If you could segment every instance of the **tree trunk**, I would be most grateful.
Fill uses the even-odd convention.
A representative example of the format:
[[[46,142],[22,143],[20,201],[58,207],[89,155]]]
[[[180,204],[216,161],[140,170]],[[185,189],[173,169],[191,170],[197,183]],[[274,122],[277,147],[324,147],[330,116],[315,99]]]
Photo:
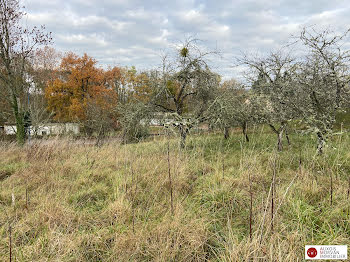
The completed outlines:
[[[184,126],[181,126],[180,124],[179,129],[181,138],[180,142],[180,146],[182,149],[185,148],[187,135],[189,131],[188,127]]]
[[[23,145],[25,143],[26,137],[26,132],[24,124],[23,115],[22,117],[20,113],[17,117],[16,115],[16,130],[17,128],[16,136],[17,142],[21,145]]]
[[[269,125],[273,131],[277,136],[277,149],[278,151],[282,151],[283,149],[283,145],[282,141],[283,135],[283,131],[284,131],[286,127],[286,123],[281,123],[281,126],[277,129],[271,124],[269,124]]]
[[[186,142],[187,133],[186,132],[182,132],[181,130],[181,135],[180,146],[183,150],[185,148]]]
[[[95,146],[99,147],[102,146],[102,141],[105,135],[104,128],[103,130],[103,126],[101,123],[100,127],[97,137],[96,141]]]
[[[283,137],[283,130],[285,130],[281,128],[279,129],[278,138],[278,142],[277,149],[278,151],[282,151],[283,149],[282,139]]]
[[[25,125],[24,116],[23,112],[21,112],[19,104],[15,95],[13,95],[13,98],[12,105],[15,117],[16,125],[16,135],[17,143],[21,145],[23,145],[25,142],[26,138],[26,134]]]
[[[245,138],[246,142],[249,142],[249,138],[247,132],[247,122],[244,122],[242,125],[243,134]]]
[[[291,144],[289,137],[289,135],[287,127],[285,129],[285,136],[287,140],[288,145],[290,146]]]
[[[228,127],[224,127],[224,139],[228,139],[230,135],[229,132],[229,128]]]
[[[325,144],[325,140],[323,134],[321,132],[317,132],[318,142],[318,144],[317,151],[319,155],[323,154],[323,148]]]

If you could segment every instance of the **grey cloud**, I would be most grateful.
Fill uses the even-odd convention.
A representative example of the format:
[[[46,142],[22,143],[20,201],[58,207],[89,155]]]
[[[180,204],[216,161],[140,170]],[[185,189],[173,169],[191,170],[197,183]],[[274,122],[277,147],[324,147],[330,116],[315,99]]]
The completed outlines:
[[[218,48],[222,54],[222,58],[212,58],[213,67],[226,78],[239,75],[243,68],[232,68],[234,58],[242,51],[256,51],[265,52],[277,48],[282,44],[287,42],[290,35],[295,34],[305,25],[318,25],[322,27],[332,26],[336,31],[344,31],[350,23],[349,13],[350,3],[340,0],[331,1],[325,0],[300,1],[286,0],[245,0],[227,1],[219,0],[215,1],[193,0],[166,1],[154,0],[147,1],[135,0],[126,1],[122,0],[107,0],[103,1],[91,0],[25,0],[21,2],[25,5],[28,14],[27,21],[29,25],[45,24],[48,30],[52,31],[56,48],[63,51],[71,51],[81,54],[85,52],[99,61],[102,66],[117,65],[135,66],[142,69],[153,68],[160,63],[160,52],[174,43],[191,35],[203,40],[202,45],[208,49]]]

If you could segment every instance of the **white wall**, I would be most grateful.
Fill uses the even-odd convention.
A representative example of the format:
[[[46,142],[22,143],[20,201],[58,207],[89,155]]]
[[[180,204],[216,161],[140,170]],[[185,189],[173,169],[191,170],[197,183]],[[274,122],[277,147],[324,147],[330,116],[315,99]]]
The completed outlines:
[[[80,128],[79,124],[73,123],[66,123],[65,126],[65,131],[66,133],[79,134],[80,132]]]
[[[17,130],[16,126],[12,125],[4,125],[4,131],[6,135],[15,135]]]
[[[61,124],[57,123],[49,123],[45,125],[41,125],[36,127],[30,126],[30,135],[34,135],[35,134],[40,136],[47,135],[57,135],[64,134],[68,133],[76,135],[80,133],[80,128],[79,124],[75,123],[65,123]],[[17,130],[16,126],[14,125],[5,125],[4,128],[4,133],[7,135],[15,135]]]

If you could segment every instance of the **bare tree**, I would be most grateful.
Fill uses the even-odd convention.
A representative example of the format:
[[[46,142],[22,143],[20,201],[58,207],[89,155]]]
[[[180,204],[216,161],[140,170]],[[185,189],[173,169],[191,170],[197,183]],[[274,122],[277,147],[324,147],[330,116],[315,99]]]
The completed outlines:
[[[48,111],[47,101],[45,98],[45,89],[50,81],[57,77],[58,72],[58,68],[61,57],[61,53],[57,51],[53,48],[46,45],[45,47],[37,50],[34,55],[30,62],[31,66],[29,69],[28,77],[27,82],[28,80],[29,88],[27,98],[29,116],[33,134],[36,135],[41,126],[46,123],[50,121],[53,113]]]
[[[302,43],[302,48],[299,53],[301,54],[298,60],[286,55],[281,52],[273,53],[266,57],[251,57],[245,56],[239,60],[241,64],[248,65],[252,74],[252,90],[261,105],[259,118],[268,124],[278,137],[278,149],[282,151],[282,136],[286,129],[288,121],[298,118],[304,121],[310,130],[318,136],[318,152],[322,153],[328,136],[332,133],[336,115],[349,106],[350,97],[349,82],[349,72],[350,50],[344,50],[344,43],[349,31],[339,36],[330,30],[318,31],[313,27],[303,29],[300,34],[298,43]],[[280,123],[278,128],[275,123]]]
[[[108,132],[115,130],[118,128],[117,116],[117,112],[115,108],[110,105],[116,105],[116,99],[112,96],[105,95],[103,96],[100,95],[100,100],[92,99],[88,99],[86,107],[86,119],[80,123],[84,126],[84,130],[95,131],[96,133],[96,145],[100,146],[103,140],[106,136]],[[101,100],[103,100],[103,104],[108,106],[101,106]]]
[[[288,122],[296,117],[297,113],[294,106],[295,102],[295,98],[293,90],[293,73],[297,68],[295,60],[289,55],[282,52],[274,52],[265,57],[257,57],[244,55],[243,57],[238,59],[239,63],[248,66],[250,70],[250,78],[248,79],[252,85],[252,92],[255,96],[254,101],[260,103],[258,115],[257,115],[260,121],[268,124],[277,137],[277,148],[280,152],[283,148],[282,139],[287,126]]]
[[[220,77],[211,71],[208,64],[208,57],[216,52],[203,52],[198,45],[198,40],[190,39],[176,49],[176,54],[173,58],[165,56],[163,59],[162,72],[159,80],[156,86],[153,98],[150,102],[156,109],[157,111],[169,113],[173,116],[174,120],[172,124],[178,131],[181,137],[181,147],[185,146],[186,137],[193,126],[197,125],[205,120],[204,114],[208,107],[209,103],[214,97],[215,90],[219,85]]]
[[[216,98],[211,104],[207,113],[209,122],[213,127],[217,127],[221,128],[224,132],[224,137],[226,140],[229,136],[229,128],[234,127],[241,127],[246,142],[249,142],[249,139],[247,131],[248,124],[254,122],[254,102],[251,98],[251,92],[245,89],[245,87],[234,79],[230,79],[232,80],[226,81],[222,84],[221,88],[217,90]]]
[[[350,50],[344,50],[343,44],[350,30],[339,36],[330,30],[318,31],[314,28],[304,28],[300,35],[300,41],[307,49],[306,55],[299,64],[299,69],[296,75],[297,82],[296,87],[296,91],[299,97],[298,104],[299,111],[304,121],[312,132],[316,134],[318,139],[318,153],[322,153],[328,136],[332,133],[336,115],[344,109],[349,106],[350,97],[349,80]]]
[[[11,108],[13,117],[16,123],[17,133],[17,141],[23,145],[26,137],[25,122],[26,109],[25,104],[25,96],[29,93],[28,72],[29,63],[32,58],[35,51],[39,46],[48,44],[51,40],[50,34],[43,33],[44,27],[29,29],[22,27],[21,20],[25,14],[21,9],[17,0],[0,0],[0,66],[1,68],[0,73],[1,93],[6,96],[7,101]]]

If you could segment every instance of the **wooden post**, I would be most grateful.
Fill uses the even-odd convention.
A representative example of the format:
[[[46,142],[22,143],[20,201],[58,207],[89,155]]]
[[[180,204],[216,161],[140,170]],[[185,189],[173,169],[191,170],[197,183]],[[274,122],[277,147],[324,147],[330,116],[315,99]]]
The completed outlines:
[[[250,201],[250,210],[249,227],[249,231],[250,239],[252,239],[252,217],[253,213],[252,210],[253,200],[252,183],[251,179],[251,175],[249,172],[249,185]]]
[[[26,186],[26,193],[25,191],[26,197],[26,209],[28,209],[29,205],[28,191],[28,189]]]
[[[12,227],[10,222],[9,225],[9,261],[12,262]]]
[[[332,206],[333,202],[333,178],[331,170],[330,173],[330,177],[331,183],[330,187],[331,185],[330,192],[331,197],[330,201],[330,205]]]
[[[170,190],[171,209],[171,214],[174,215],[173,199],[173,195],[172,180],[171,174],[170,159],[170,152],[169,139],[168,137],[167,148],[167,154],[168,170],[168,175]]]
[[[274,159],[273,170],[272,184],[271,193],[271,224],[271,231],[273,234],[274,226],[274,222],[273,224],[274,216],[274,201],[275,189],[275,185],[276,169],[276,158]]]

